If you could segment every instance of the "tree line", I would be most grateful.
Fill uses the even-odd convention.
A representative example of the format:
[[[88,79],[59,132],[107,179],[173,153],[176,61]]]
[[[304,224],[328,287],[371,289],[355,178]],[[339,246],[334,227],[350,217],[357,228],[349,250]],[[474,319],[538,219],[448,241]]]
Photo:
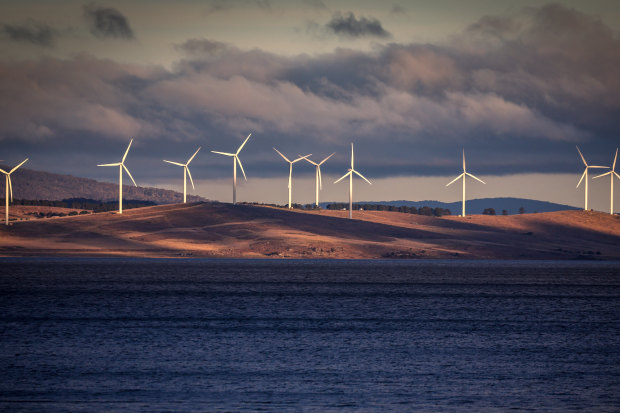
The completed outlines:
[[[411,206],[397,206],[381,204],[357,204],[353,203],[353,209],[355,210],[384,211],[398,212],[412,214],[440,217],[446,215],[451,215],[451,211],[449,209],[438,207],[434,208],[426,206],[418,208]],[[336,210],[347,209],[349,207],[348,203],[331,203],[326,206],[326,209]]]
[[[118,201],[109,201],[105,202],[86,198],[70,198],[57,201],[59,200],[38,200],[14,199],[12,205],[34,206],[57,207],[87,210],[95,212],[105,212],[118,210]],[[129,209],[157,205],[155,202],[139,200],[123,200],[123,209]],[[0,204],[4,204],[4,199],[0,200]]]

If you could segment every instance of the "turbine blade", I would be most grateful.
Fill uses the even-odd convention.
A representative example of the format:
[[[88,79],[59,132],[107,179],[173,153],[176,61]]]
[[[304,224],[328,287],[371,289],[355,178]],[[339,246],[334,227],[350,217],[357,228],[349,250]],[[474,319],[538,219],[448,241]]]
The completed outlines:
[[[130,142],[122,159],[121,163],[124,163],[125,160],[128,154],[128,153],[133,141],[133,137]]]
[[[585,176],[587,172],[587,167],[586,167],[576,187],[576,188],[579,187],[580,184]]]
[[[181,166],[185,166],[185,165],[180,163],[166,160],[162,160],[165,162],[176,165]]]
[[[119,166],[122,164],[120,163],[113,163],[109,164],[99,164],[96,166]]]
[[[339,182],[343,179],[348,176],[353,172],[351,170],[348,172],[336,181],[333,183],[335,184]]]
[[[335,152],[333,153],[332,154],[328,156],[319,163],[319,165],[323,164],[325,162],[331,157],[335,154]]]
[[[302,160],[307,159],[307,157],[313,155],[311,154],[307,154],[309,155],[301,156],[293,161],[291,162],[294,163],[295,163]]]
[[[618,148],[617,148],[613,163],[612,170],[615,171],[616,159],[617,161],[618,153]]]
[[[239,165],[241,169],[245,179],[247,182],[247,178],[242,165],[240,160],[236,155],[235,158]]]
[[[363,179],[370,184],[372,183],[362,175],[362,174],[355,170],[352,171]]]
[[[9,173],[4,170],[0,168],[0,172],[5,173],[3,174],[7,174]]]
[[[465,173],[462,173],[449,183],[445,186],[448,186],[455,182],[459,179],[465,175]]]
[[[8,178],[8,183],[10,194],[10,202],[14,201],[13,200],[12,183],[11,178],[9,173]]]
[[[601,169],[601,168],[605,169],[606,168],[610,168],[607,166],[600,166],[590,165],[592,166],[588,166],[588,168],[596,168]]]
[[[465,173],[466,169],[466,163],[465,156],[464,147],[463,150],[463,170]]]
[[[613,173],[613,171],[609,171],[609,172],[593,177],[593,179],[596,179],[604,176],[609,175]]]
[[[223,155],[228,156],[234,157],[235,155],[236,154],[230,153],[223,153],[225,152],[213,151],[213,150],[210,152]]]
[[[310,163],[316,166],[321,165],[317,163],[306,157],[302,157],[301,155],[298,155],[298,157],[303,158]],[[309,156],[311,155],[306,155]]]
[[[185,168],[187,172],[190,179],[191,185],[192,183],[192,188],[195,189],[195,188],[192,177],[191,173],[188,167],[186,165]]]
[[[620,175],[614,171],[613,170],[613,174],[620,179]]]
[[[288,162],[290,163],[291,161],[279,151],[274,147],[273,149],[283,158]]]
[[[353,171],[354,167],[354,152],[353,143],[351,143],[351,168]]]
[[[319,180],[319,189],[322,190],[322,179],[320,165],[321,164],[317,165]]]
[[[11,170],[9,173],[10,174],[14,172],[16,170],[26,162],[28,161],[28,158],[26,158],[26,159],[12,169]]]
[[[480,179],[469,173],[466,173],[466,175],[470,176],[470,177],[475,179],[484,184],[486,184],[485,182]]]
[[[189,159],[186,164],[187,166],[192,161],[199,151],[200,151],[201,147],[199,147],[196,151]]]
[[[251,133],[250,133],[242,144],[237,151],[235,155],[238,155],[251,136]]]
[[[576,147],[583,162],[586,167],[588,166],[586,161],[584,157],[578,147],[577,145]]]
[[[123,169],[125,170],[133,182],[135,187],[136,186],[137,188],[137,185],[134,179],[128,169],[123,163],[122,165]]]

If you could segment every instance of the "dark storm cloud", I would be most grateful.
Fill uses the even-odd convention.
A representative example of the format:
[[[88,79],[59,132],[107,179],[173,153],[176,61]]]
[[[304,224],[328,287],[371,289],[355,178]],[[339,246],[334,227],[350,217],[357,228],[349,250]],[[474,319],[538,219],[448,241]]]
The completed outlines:
[[[55,39],[57,35],[56,31],[49,26],[45,24],[33,22],[29,22],[22,25],[16,25],[4,24],[2,27],[1,32],[12,41],[28,43],[44,47],[52,47]]]
[[[191,39],[176,47],[185,55],[171,70],[157,67],[124,64],[85,55],[66,60],[48,58],[40,61],[0,62],[0,140],[16,139],[52,151],[60,139],[64,144],[58,148],[77,147],[95,139],[106,152],[110,140],[124,141],[130,137],[154,143],[148,148],[173,148],[172,144],[206,142],[215,150],[233,150],[239,142],[233,139],[254,131],[256,149],[245,154],[244,163],[266,175],[273,173],[272,152],[260,149],[275,146],[285,151],[315,153],[318,146],[327,152],[338,151],[336,158],[344,163],[349,142],[355,141],[366,164],[375,176],[412,173],[441,174],[452,168],[461,148],[466,147],[481,174],[517,172],[566,172],[579,166],[574,147],[576,142],[594,158],[617,146],[620,108],[620,43],[611,30],[595,18],[565,7],[550,5],[511,16],[483,17],[449,43],[439,46],[416,44],[390,44],[369,52],[340,49],[328,54],[288,57],[257,50],[242,51],[234,46],[207,39]]]
[[[267,11],[271,11],[272,9],[271,0],[212,0],[205,2],[208,5],[207,14],[212,14],[222,12],[233,9],[238,8],[249,6],[253,6],[259,9]]]
[[[394,14],[407,15],[407,11],[406,10],[403,6],[399,5],[393,5],[391,10],[391,14]]]
[[[207,40],[209,39],[190,39],[179,45],[175,45],[175,49],[179,50],[191,55],[209,55],[216,54],[231,48],[228,44],[222,42]]]
[[[114,38],[119,38],[129,40],[134,38],[134,33],[130,26],[128,19],[124,15],[114,8],[91,4],[84,7],[84,14],[90,26],[91,33],[98,37],[103,38],[109,37]]]
[[[328,30],[339,36],[354,38],[367,37],[390,38],[391,34],[383,28],[381,22],[374,18],[359,17],[359,19],[351,12],[344,13],[336,12],[331,19],[325,26]]]
[[[312,9],[319,10],[327,10],[327,8],[325,4],[322,0],[301,0],[302,4]]]

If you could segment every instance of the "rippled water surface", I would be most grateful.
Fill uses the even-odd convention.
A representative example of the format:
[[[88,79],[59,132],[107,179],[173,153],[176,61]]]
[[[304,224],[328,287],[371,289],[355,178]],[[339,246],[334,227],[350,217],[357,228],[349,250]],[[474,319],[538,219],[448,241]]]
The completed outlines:
[[[620,263],[512,262],[435,262],[317,261],[32,260],[0,259],[0,409],[10,411],[355,411],[505,411],[510,409],[541,411],[618,411],[620,407]]]

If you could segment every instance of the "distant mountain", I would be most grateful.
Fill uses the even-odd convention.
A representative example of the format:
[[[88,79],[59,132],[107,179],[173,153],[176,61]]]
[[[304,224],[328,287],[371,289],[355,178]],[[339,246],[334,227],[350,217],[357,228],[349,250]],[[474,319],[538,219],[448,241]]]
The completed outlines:
[[[118,200],[118,184],[101,182],[91,179],[20,168],[17,172],[11,175],[13,186],[13,196],[17,199],[40,200],[61,200],[71,198],[84,198],[103,201],[109,201]],[[142,201],[149,201],[159,204],[170,204],[182,202],[183,194],[175,191],[149,187],[138,187],[123,185],[123,199]],[[188,202],[205,201],[201,196],[188,195]],[[4,199],[4,179],[2,179],[2,190],[0,197]]]
[[[467,200],[466,209],[466,214],[481,214],[486,208],[493,208],[499,216],[503,210],[508,211],[508,214],[518,214],[521,207],[524,207],[526,213],[540,212],[551,212],[565,210],[575,210],[579,208],[566,205],[543,201],[519,198],[486,198]],[[449,209],[453,215],[457,215],[461,213],[461,201],[449,203],[429,200],[423,201],[417,201],[395,200],[396,201],[362,202],[354,202],[357,204],[373,204],[397,206],[406,206],[419,208],[426,206],[433,208],[440,208]],[[325,202],[320,204],[324,208],[332,202]]]

